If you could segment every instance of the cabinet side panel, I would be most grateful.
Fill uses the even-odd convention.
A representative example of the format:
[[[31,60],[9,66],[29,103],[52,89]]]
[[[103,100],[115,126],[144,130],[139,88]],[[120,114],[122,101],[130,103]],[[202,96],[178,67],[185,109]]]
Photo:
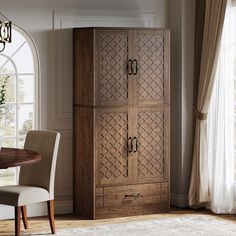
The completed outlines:
[[[93,29],[73,29],[73,61],[74,79],[73,86],[74,92],[73,99],[73,103],[77,105],[93,106],[94,82],[93,84],[94,68],[93,51],[94,47],[93,36]]]
[[[94,214],[94,167],[93,148],[94,144],[93,139],[93,108],[74,106],[74,167],[73,165],[74,171],[74,213],[77,215],[92,219]]]

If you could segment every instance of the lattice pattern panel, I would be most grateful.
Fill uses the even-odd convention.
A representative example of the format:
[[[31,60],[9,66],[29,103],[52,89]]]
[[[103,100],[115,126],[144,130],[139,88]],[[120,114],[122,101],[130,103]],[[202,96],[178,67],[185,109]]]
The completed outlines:
[[[127,51],[128,43],[128,37],[126,33],[114,33],[108,32],[100,34],[99,43],[99,80],[100,102],[109,101],[123,102],[127,101],[128,97],[128,88],[127,69],[127,65],[128,49]]]
[[[141,34],[137,34],[137,41],[138,59],[137,57],[138,65],[138,72],[137,76],[138,88],[138,99],[143,100],[158,100],[162,102],[164,98],[164,35],[157,35]]]
[[[117,113],[105,112],[100,115],[99,120],[99,166],[100,176],[101,180],[111,180],[113,182],[112,180],[120,178],[122,179],[128,177],[128,166],[127,147],[128,125],[128,113]]]
[[[164,112],[139,112],[138,115],[138,141],[139,145],[138,154],[138,177],[155,177],[159,179],[164,178]]]

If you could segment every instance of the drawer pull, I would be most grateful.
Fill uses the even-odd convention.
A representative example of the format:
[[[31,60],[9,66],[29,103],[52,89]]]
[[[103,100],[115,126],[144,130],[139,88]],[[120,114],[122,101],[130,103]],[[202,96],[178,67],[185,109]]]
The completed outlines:
[[[124,199],[127,199],[125,200],[129,199],[134,200],[140,197],[140,193],[136,193],[132,194],[126,194],[124,197]]]

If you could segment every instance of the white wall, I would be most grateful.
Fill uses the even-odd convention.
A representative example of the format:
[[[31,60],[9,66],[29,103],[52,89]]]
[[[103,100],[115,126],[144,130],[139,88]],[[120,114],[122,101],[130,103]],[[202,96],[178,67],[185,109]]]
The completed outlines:
[[[38,48],[41,67],[41,120],[43,129],[51,129],[60,131],[62,136],[59,159],[57,167],[56,186],[56,213],[66,213],[72,211],[72,110],[72,32],[70,29],[64,30],[69,26],[77,23],[82,15],[84,17],[89,13],[94,16],[104,14],[107,20],[111,15],[112,10],[114,19],[120,19],[123,15],[130,25],[129,17],[137,21],[137,25],[153,24],[157,27],[164,27],[168,26],[168,0],[81,0],[1,0],[0,7],[0,11],[6,15],[14,23],[20,26],[31,34]],[[30,215],[46,214],[46,207],[41,205],[36,205],[30,209]],[[0,218],[6,218],[13,215],[13,211],[9,214],[9,209],[1,207],[0,214]]]

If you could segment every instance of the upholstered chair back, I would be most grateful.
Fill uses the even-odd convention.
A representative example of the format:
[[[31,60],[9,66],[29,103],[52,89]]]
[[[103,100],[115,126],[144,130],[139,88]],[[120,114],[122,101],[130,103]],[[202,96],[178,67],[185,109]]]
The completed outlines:
[[[50,199],[54,199],[54,188],[55,176],[56,166],[58,151],[60,137],[60,133],[52,131],[33,130],[28,132],[26,138],[24,148],[30,150],[37,152],[41,155],[41,161],[35,164],[22,166],[20,170],[19,185],[27,185],[36,186],[44,188],[49,191],[50,195]]]

